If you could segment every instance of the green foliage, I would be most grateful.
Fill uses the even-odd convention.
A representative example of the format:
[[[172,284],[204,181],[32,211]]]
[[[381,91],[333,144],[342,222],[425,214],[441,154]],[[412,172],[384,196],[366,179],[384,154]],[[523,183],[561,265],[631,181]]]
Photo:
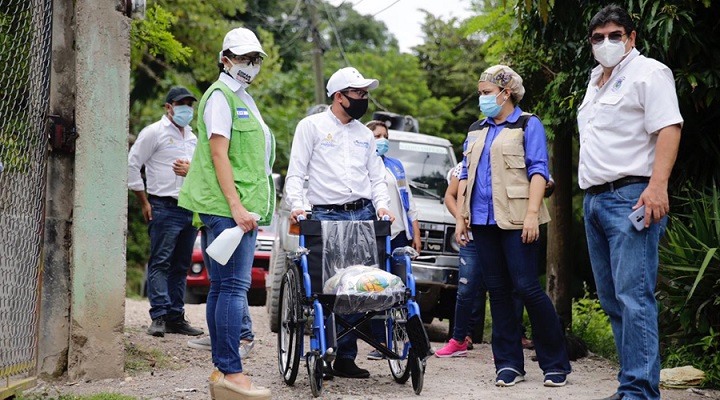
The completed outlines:
[[[662,307],[660,315],[661,330],[667,342],[676,342],[681,346],[695,343],[712,332],[720,332],[720,254],[717,250],[720,243],[720,194],[715,184],[710,191],[695,190],[690,184],[683,189],[683,194],[677,196],[678,207],[681,211],[671,214],[660,253],[658,294]]]
[[[702,337],[698,342],[686,345],[672,344],[664,353],[662,359],[662,368],[672,368],[690,365],[703,371],[705,375],[705,379],[700,386],[707,387],[720,387],[720,333],[711,329],[707,336]]]
[[[171,63],[186,64],[188,59],[192,54],[192,50],[182,45],[174,36],[170,31],[171,27],[178,19],[158,5],[147,8],[146,18],[142,20],[133,20],[131,32],[132,60],[137,62],[143,52],[147,52],[154,57],[162,54],[165,60]]]
[[[590,351],[603,357],[614,361],[618,361],[617,352],[609,319],[602,309],[598,298],[591,298],[588,291],[587,286],[585,286],[585,295],[573,303],[572,310],[572,332],[586,342]]]

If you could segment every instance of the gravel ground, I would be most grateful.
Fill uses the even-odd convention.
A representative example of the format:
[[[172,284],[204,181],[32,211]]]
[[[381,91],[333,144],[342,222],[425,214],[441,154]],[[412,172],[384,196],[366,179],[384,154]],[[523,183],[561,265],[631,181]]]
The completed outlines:
[[[526,351],[526,381],[510,388],[494,387],[494,368],[491,358],[491,350],[489,344],[480,344],[470,351],[467,358],[440,359],[433,357],[428,360],[422,397],[429,399],[480,399],[484,398],[523,399],[595,399],[605,397],[613,393],[616,387],[616,367],[603,359],[591,356],[572,363],[573,370],[567,386],[560,388],[545,388],[542,384],[543,375],[535,362],[531,362],[532,351]],[[173,366],[114,379],[89,382],[41,382],[31,392],[47,394],[53,398],[61,394],[92,394],[104,392],[114,392],[145,399],[169,399],[208,400],[207,378],[212,370],[210,352],[191,349],[186,345],[188,336],[169,334],[162,338],[152,337],[144,333],[149,321],[147,300],[126,300],[125,338],[127,342],[146,349],[157,348],[171,356]],[[300,365],[300,372],[295,385],[291,387],[284,384],[277,368],[276,336],[270,331],[265,307],[250,307],[256,339],[255,347],[249,358],[243,360],[245,371],[256,384],[271,388],[274,399],[312,399],[304,361]],[[358,365],[371,371],[371,378],[364,380],[338,378],[323,383],[322,399],[417,399],[410,382],[400,386],[392,380],[387,362],[366,360],[364,356],[371,348],[359,340]],[[670,400],[720,398],[720,392],[705,390],[662,390],[662,398]],[[205,322],[205,305],[186,305],[186,315],[193,325],[207,328]],[[434,348],[440,348],[447,329],[447,323],[435,322],[427,328]]]

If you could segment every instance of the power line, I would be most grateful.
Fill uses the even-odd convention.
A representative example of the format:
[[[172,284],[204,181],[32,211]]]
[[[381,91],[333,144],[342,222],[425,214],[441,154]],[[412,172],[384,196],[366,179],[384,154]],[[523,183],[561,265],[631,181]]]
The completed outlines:
[[[390,8],[399,2],[401,0],[396,0],[391,4],[377,12],[371,15],[371,17],[375,17],[377,15]]]
[[[328,16],[328,21],[334,34],[336,38],[341,55],[346,64],[346,67],[350,65],[349,61],[346,56],[342,43],[340,35],[333,21],[335,17],[331,13],[328,9],[327,3],[322,1],[325,11]]]

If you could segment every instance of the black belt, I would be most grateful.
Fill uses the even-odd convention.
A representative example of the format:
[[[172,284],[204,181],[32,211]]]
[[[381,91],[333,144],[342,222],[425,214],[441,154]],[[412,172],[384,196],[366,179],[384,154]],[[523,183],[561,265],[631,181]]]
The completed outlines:
[[[167,196],[158,196],[150,194],[148,194],[148,200],[152,200],[165,202],[171,204],[176,205],[178,204],[178,200],[172,197]]]
[[[620,188],[631,184],[642,183],[648,183],[650,179],[649,177],[633,176],[627,176],[612,182],[606,183],[601,185],[591,186],[585,190],[589,193],[595,195],[609,191],[613,191]]]
[[[314,205],[313,208],[317,208],[338,211],[354,211],[359,210],[364,208],[372,202],[367,199],[360,199],[355,201],[339,205],[329,204],[322,204]]]

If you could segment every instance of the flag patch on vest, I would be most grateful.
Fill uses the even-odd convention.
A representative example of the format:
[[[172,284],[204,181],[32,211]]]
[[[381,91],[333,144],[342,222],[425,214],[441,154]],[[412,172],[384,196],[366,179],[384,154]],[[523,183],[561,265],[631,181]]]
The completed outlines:
[[[237,108],[236,111],[237,118],[242,118],[244,119],[249,118],[249,112],[247,108]]]

